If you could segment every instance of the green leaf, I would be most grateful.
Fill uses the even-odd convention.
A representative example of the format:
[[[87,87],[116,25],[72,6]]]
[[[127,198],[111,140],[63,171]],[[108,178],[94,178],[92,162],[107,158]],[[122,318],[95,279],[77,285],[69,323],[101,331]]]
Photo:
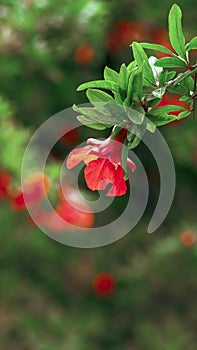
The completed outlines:
[[[159,85],[161,86],[165,85],[168,81],[173,79],[175,77],[176,73],[176,71],[170,71],[170,72],[166,70],[164,70],[160,73],[159,80]]]
[[[127,96],[124,102],[124,103],[126,106],[130,106],[132,102],[133,96],[133,80],[135,75],[138,68],[136,68],[132,71],[131,71],[129,76],[128,83],[127,92]]]
[[[142,137],[146,131],[146,120],[142,125],[138,126],[134,125],[131,126],[128,133],[127,138],[129,142],[128,141],[128,146],[131,150],[132,149],[138,146],[141,141]]]
[[[174,54],[173,52],[164,46],[162,45],[157,44],[145,43],[140,43],[141,47],[143,47],[143,48],[157,51],[165,53],[170,55],[173,56]]]
[[[178,115],[177,119],[180,120],[187,117],[191,115],[191,112],[187,110],[187,111],[182,112]]]
[[[134,141],[128,142],[128,147],[129,149],[133,149],[137,147],[140,143],[141,142],[141,138],[140,138],[137,136],[135,136],[133,140]]]
[[[132,46],[134,57],[136,62],[139,67],[144,66],[144,77],[146,81],[149,85],[154,85],[155,83],[154,75],[153,74],[152,69],[148,61],[148,58],[145,52],[138,42],[134,42],[133,41]]]
[[[159,78],[159,86],[161,86],[165,85],[168,80],[168,71],[166,70],[164,70],[160,73]]]
[[[186,54],[185,43],[185,39],[182,30],[182,23],[181,25],[182,13],[180,7],[176,4],[174,4],[171,9],[169,13],[168,21],[169,25],[169,35],[170,41],[172,46],[179,56],[185,59]]]
[[[188,70],[188,71],[181,74],[180,74],[178,79],[176,80],[176,84],[177,84],[188,77],[195,74],[197,71],[197,67],[191,70]]]
[[[135,73],[134,78],[133,76],[132,92],[133,96],[136,96],[138,100],[139,101],[140,101],[143,93],[143,77],[142,68],[139,68]]]
[[[81,91],[90,88],[98,88],[103,89],[110,90],[114,92],[119,92],[118,89],[118,84],[114,83],[115,82],[100,80],[96,80],[98,81],[92,81],[81,84],[77,89],[77,91]]]
[[[116,124],[120,123],[119,118],[115,117],[117,116],[111,115],[106,113],[106,114],[99,111],[95,108],[84,107],[82,108],[78,107],[75,105],[73,105],[73,110],[80,114],[81,115],[85,116],[89,121],[93,123],[106,125],[106,127],[110,127]],[[98,103],[97,106],[98,108],[98,105],[103,106],[104,106],[102,103]]]
[[[179,100],[180,101],[187,102],[185,103],[190,103],[192,101],[192,97],[190,96],[191,97],[186,96],[182,96]]]
[[[111,117],[111,118],[116,119],[119,124],[123,122],[126,123],[126,120],[128,120],[127,114],[125,110],[124,106],[118,105],[114,103],[110,103],[103,105],[103,112]],[[100,105],[99,103],[98,105]],[[97,107],[98,109],[98,106]]]
[[[125,64],[123,63],[121,66],[119,74],[118,84],[119,90],[119,92],[121,96],[122,100],[124,100],[126,98],[127,94],[128,78],[128,72]]]
[[[93,104],[100,102],[106,103],[109,102],[114,103],[114,99],[108,94],[100,90],[94,89],[88,89],[86,93],[87,96],[90,102]]]
[[[104,70],[104,79],[107,81],[118,83],[119,75],[117,72],[106,66]]]
[[[194,90],[194,81],[192,77],[186,77],[177,84],[175,85],[171,85],[168,87],[168,91],[174,93],[180,94],[182,95],[186,95],[190,97]]]
[[[77,118],[81,124],[82,124],[91,128],[98,130],[103,130],[107,128],[107,126],[103,125],[98,123],[92,123],[89,119],[84,116],[77,116]],[[112,126],[108,126],[109,127],[110,127]]]
[[[128,66],[127,65],[127,70],[130,71],[131,71],[136,68],[137,64],[135,60],[131,62],[130,62]]]
[[[147,101],[147,107],[150,108],[157,105],[157,103],[158,105],[161,100],[161,98],[153,98],[155,99],[151,99]]]
[[[186,44],[186,51],[189,51],[193,49],[197,49],[197,36],[193,38],[190,42]]]
[[[159,59],[155,62],[155,66],[166,68],[170,68],[183,67],[187,67],[187,64],[181,59],[177,57],[165,57],[160,59]]]
[[[147,121],[146,128],[149,132],[154,133],[156,129],[156,125],[147,118],[146,119],[146,123]]]
[[[167,81],[168,81],[172,79],[176,76],[176,71],[171,71],[167,73]]]
[[[175,120],[177,120],[177,117],[173,115],[169,115],[166,113],[156,116],[151,114],[147,114],[146,117],[153,123],[157,126],[161,126],[167,124],[172,121]],[[152,111],[151,112],[152,114]]]
[[[135,124],[141,125],[143,122],[145,113],[141,113],[133,109],[129,108],[128,109],[128,116],[129,120],[130,120]]]
[[[177,111],[185,110],[185,108],[181,106],[175,105],[165,105],[167,106],[163,106],[156,108],[150,110],[152,111],[148,112],[152,114],[151,115],[155,116],[162,115],[160,114],[165,113]]]

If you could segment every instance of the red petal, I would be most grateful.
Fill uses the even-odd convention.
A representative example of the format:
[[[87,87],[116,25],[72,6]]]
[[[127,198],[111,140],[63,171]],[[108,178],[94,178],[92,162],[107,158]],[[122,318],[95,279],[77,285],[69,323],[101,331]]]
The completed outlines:
[[[123,170],[121,166],[118,166],[116,170],[115,167],[108,159],[101,158],[90,162],[85,169],[85,178],[87,185],[90,189],[94,191],[95,190],[105,189],[109,183],[110,183],[114,184],[107,194],[107,196],[120,196],[126,193],[127,187],[126,188],[126,183],[124,179],[124,174]]]
[[[86,163],[87,163],[93,160],[98,158],[97,156],[88,154],[88,150],[89,152],[92,148],[92,146],[90,145],[80,148],[72,150],[68,156],[66,163],[67,168],[70,169],[71,169],[77,165],[82,161],[83,161]]]

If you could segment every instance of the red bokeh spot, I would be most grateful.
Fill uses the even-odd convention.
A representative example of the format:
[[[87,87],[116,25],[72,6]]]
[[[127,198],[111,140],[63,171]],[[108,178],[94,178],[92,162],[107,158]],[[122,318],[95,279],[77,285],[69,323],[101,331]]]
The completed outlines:
[[[11,175],[7,172],[5,171],[1,171],[0,174],[0,199],[5,199],[7,197],[12,181]]]
[[[71,130],[61,137],[60,142],[65,145],[68,146],[73,146],[77,144],[80,140],[80,136],[79,132],[77,128],[76,128],[72,130]]]
[[[196,242],[197,241],[197,237],[194,231],[190,230],[186,230],[182,232],[180,236],[181,243],[187,248],[189,248],[193,246]]]
[[[150,32],[146,24],[142,22],[132,22],[128,20],[122,20],[115,22],[108,36],[106,44],[108,52],[118,52],[127,47],[134,41],[140,41],[149,39],[150,35]]]
[[[21,190],[12,190],[11,194],[10,195],[10,204],[11,208],[15,211],[21,211],[25,210],[26,206],[25,207],[25,202],[23,194]]]
[[[69,186],[64,188],[64,195],[60,189],[59,194],[59,201],[57,205],[54,209],[54,211],[44,213],[39,219],[40,224],[43,225],[53,231],[53,233],[58,233],[64,231],[71,231],[75,229],[72,225],[76,226],[82,229],[87,229],[92,227],[94,223],[94,215],[90,207],[85,203],[83,201],[77,192]]]
[[[95,276],[92,282],[92,288],[95,294],[99,297],[107,297],[114,293],[115,289],[116,289],[117,283],[115,279],[110,273],[104,272]]]
[[[37,173],[30,176],[26,179],[25,188],[25,193],[24,191],[23,193],[21,189],[12,189],[9,194],[10,205],[13,210],[18,211],[23,211],[26,207],[25,202],[26,202],[31,205],[37,205],[39,201],[41,201],[45,196],[45,191],[48,192],[50,185],[50,181],[47,175],[44,175],[44,188],[42,185],[42,174]]]
[[[93,59],[94,55],[94,51],[93,47],[89,44],[82,44],[76,49],[75,54],[75,59],[78,64],[85,65],[90,63]]]

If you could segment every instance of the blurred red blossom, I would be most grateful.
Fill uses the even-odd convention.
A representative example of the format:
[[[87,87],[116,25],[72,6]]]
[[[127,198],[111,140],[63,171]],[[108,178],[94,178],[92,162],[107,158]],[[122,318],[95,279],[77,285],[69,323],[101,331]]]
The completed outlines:
[[[16,211],[20,211],[25,210],[26,207],[25,202],[30,205],[37,205],[39,201],[40,201],[45,197],[45,193],[47,193],[49,189],[50,185],[50,181],[47,175],[45,173],[43,178],[43,175],[39,173],[38,173],[27,177],[26,181],[24,184],[25,193],[20,189],[12,189],[9,196],[11,208]],[[44,187],[43,184],[43,180],[44,182]]]
[[[77,128],[75,128],[71,130],[63,135],[60,140],[61,143],[67,146],[73,146],[80,141],[80,134]]]
[[[197,237],[194,231],[189,229],[184,231],[183,231],[180,236],[180,240],[183,245],[187,248],[189,248],[193,246],[196,242],[197,241]]]
[[[150,28],[146,23],[142,22],[133,22],[126,19],[122,19],[116,22],[115,22],[108,36],[106,44],[107,48],[108,51],[114,53],[118,52],[128,47],[134,41],[140,41],[149,39],[150,35]]]
[[[89,44],[82,44],[76,49],[75,54],[75,59],[78,64],[83,65],[89,64],[93,59],[94,55],[94,51],[93,47]]]
[[[50,212],[45,212],[42,216],[40,212],[38,219],[41,225],[43,225],[47,227],[55,233],[58,233],[62,231],[71,231],[74,229],[72,225],[76,226],[82,229],[87,229],[92,227],[94,223],[94,215],[91,209],[83,200],[76,190],[70,186],[66,185],[63,190],[59,190],[59,201],[54,210]]]
[[[107,297],[113,294],[117,286],[117,284],[116,280],[113,276],[113,275],[107,272],[103,272],[98,274],[93,278],[92,283],[92,289],[96,296],[103,298]]]
[[[7,196],[9,192],[10,186],[11,188],[12,179],[11,175],[6,171],[0,171],[0,199],[5,199]]]

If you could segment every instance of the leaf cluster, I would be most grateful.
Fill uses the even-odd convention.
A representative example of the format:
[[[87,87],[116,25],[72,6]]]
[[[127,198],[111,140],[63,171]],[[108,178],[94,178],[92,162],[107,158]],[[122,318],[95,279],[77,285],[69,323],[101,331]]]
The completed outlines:
[[[83,83],[78,87],[78,91],[87,90],[86,94],[91,106],[89,107],[79,107],[75,105],[73,107],[78,114],[77,118],[82,124],[95,129],[102,130],[116,126],[119,128],[123,127],[128,130],[127,137],[127,144],[129,148],[135,148],[140,142],[143,135],[146,131],[154,132],[156,127],[164,125],[177,119],[181,119],[191,115],[194,105],[194,99],[196,95],[195,76],[197,73],[197,65],[192,65],[189,58],[189,51],[197,48],[197,37],[194,37],[190,42],[186,43],[182,28],[182,13],[180,7],[174,3],[169,13],[168,24],[169,22],[169,36],[172,48],[171,50],[164,46],[150,43],[141,43],[133,42],[131,46],[132,48],[134,60],[127,66],[123,63],[118,72],[106,66],[104,70],[104,79]],[[166,92],[181,95],[180,100],[186,102],[188,107],[182,107],[179,105],[168,105],[162,106],[159,104]],[[153,56],[148,57],[144,49],[158,51],[166,54],[169,56],[158,59]],[[172,112],[179,112],[177,117]]]

